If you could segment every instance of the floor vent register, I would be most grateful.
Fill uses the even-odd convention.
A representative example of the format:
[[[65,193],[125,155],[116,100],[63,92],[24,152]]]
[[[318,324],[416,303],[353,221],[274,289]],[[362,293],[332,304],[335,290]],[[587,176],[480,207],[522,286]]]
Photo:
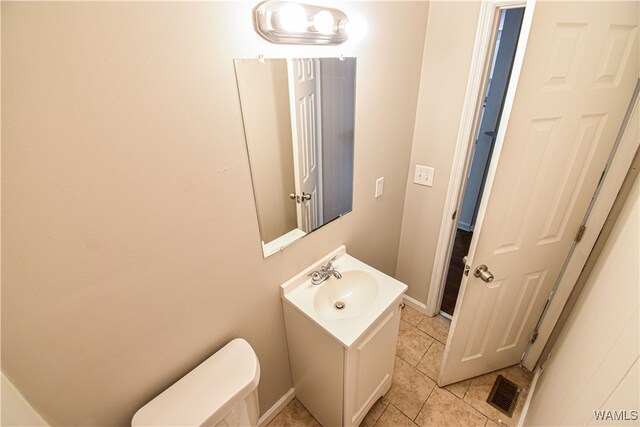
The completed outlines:
[[[508,416],[511,417],[515,409],[518,396],[520,392],[518,386],[501,375],[498,375],[487,400],[489,404]]]

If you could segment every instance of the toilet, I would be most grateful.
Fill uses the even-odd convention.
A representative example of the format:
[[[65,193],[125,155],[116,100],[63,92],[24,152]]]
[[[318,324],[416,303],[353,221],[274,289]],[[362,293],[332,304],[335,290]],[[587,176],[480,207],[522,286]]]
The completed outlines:
[[[257,390],[260,374],[260,368],[258,358],[249,343],[243,339],[236,338],[137,411],[131,422],[131,426],[258,426],[259,408]]]

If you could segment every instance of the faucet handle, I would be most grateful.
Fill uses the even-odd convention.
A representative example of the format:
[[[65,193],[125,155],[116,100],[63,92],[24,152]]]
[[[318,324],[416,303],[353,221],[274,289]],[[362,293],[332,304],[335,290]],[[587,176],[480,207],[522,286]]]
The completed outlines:
[[[307,276],[312,278],[312,280],[316,280],[320,278],[321,276],[320,272],[316,270],[317,271],[310,272],[312,273],[307,274]]]
[[[330,269],[332,266],[333,262],[337,260],[339,256],[337,255],[333,257],[332,257],[327,263],[325,267],[326,269]]]

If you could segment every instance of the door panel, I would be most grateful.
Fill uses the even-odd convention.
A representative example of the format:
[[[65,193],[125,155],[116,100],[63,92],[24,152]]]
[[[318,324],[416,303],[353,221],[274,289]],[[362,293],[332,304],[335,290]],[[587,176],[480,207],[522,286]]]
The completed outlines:
[[[307,233],[313,230],[322,223],[322,218],[321,181],[321,162],[320,149],[321,139],[320,112],[318,108],[320,95],[318,74],[319,60],[306,58],[288,60],[291,86],[290,87],[291,95],[293,136],[296,190],[297,195],[309,195],[298,205],[298,227]]]
[[[486,283],[472,275],[463,279],[438,383],[444,385],[518,363],[564,262],[608,158],[638,77],[638,26],[639,6],[637,2],[537,2],[525,56],[509,121],[492,162],[469,255],[471,273],[479,264],[486,264],[495,277],[494,282]]]

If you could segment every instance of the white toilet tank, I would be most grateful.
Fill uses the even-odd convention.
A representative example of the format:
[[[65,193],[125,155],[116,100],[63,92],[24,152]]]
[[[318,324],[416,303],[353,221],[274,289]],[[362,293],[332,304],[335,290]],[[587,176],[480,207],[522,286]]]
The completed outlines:
[[[259,362],[255,353],[247,341],[238,337],[229,343],[136,412],[132,420],[132,426],[257,426],[259,414],[257,390],[260,374]]]

